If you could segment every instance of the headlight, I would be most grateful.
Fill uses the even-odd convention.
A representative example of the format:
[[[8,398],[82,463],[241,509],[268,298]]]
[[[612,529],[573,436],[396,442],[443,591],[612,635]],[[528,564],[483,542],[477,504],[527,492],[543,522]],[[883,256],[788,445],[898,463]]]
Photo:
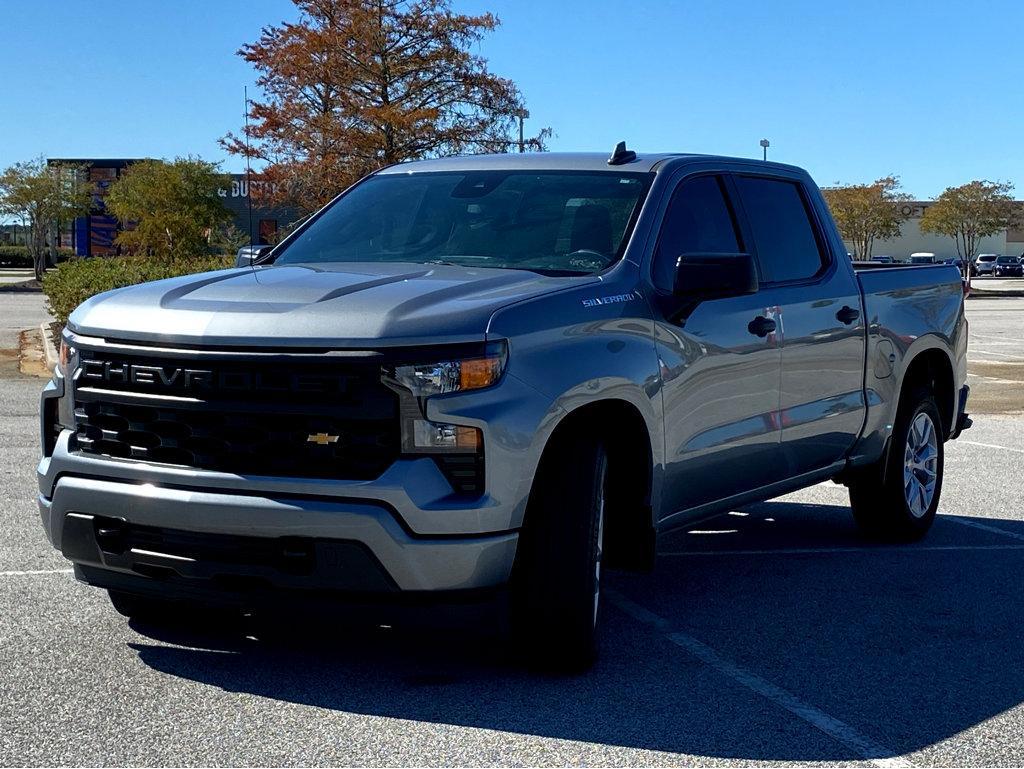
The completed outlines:
[[[436,363],[399,365],[386,372],[386,376],[418,398],[423,398],[435,395],[483,388],[493,385],[501,378],[507,358],[507,346],[503,343],[491,343],[482,356],[442,361]]]
[[[480,353],[463,357],[455,356],[437,362],[401,364],[385,368],[382,373],[384,382],[400,394],[402,450],[407,454],[467,454],[483,457],[483,437],[480,429],[471,426],[434,422],[426,419],[426,399],[432,396],[479,389],[495,385],[500,379],[507,363],[507,344],[503,341],[489,343]]]

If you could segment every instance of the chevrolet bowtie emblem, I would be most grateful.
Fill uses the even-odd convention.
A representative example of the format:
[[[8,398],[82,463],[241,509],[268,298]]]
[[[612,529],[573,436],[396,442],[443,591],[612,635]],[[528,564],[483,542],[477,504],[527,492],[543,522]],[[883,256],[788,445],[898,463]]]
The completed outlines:
[[[339,439],[339,435],[331,435],[321,432],[320,433],[310,434],[307,437],[307,442],[323,445],[337,443]]]

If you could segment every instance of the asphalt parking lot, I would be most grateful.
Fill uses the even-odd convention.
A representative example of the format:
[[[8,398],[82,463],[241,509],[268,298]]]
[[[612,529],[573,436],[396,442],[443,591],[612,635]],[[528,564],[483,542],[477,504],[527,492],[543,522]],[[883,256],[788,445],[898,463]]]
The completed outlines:
[[[947,448],[945,487],[937,523],[926,541],[902,548],[865,543],[852,525],[844,488],[830,484],[736,511],[664,539],[654,575],[609,574],[600,660],[591,672],[571,678],[538,675],[521,668],[492,634],[473,629],[345,631],[320,623],[257,636],[247,624],[198,625],[173,632],[127,622],[113,611],[102,592],[75,583],[65,562],[44,540],[36,513],[34,468],[38,455],[37,396],[42,382],[9,372],[0,381],[0,622],[0,763],[7,765],[101,764],[406,765],[742,765],[772,763],[1019,766],[1024,746],[1024,299],[984,299],[969,303],[975,427]],[[14,326],[39,308],[12,305],[0,294],[1,325]]]

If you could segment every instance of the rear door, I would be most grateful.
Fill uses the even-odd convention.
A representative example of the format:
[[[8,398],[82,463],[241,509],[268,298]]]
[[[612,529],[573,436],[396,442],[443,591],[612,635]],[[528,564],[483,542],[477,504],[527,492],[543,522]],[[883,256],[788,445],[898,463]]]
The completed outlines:
[[[780,172],[769,175],[737,174],[734,179],[746,220],[753,235],[765,289],[775,298],[781,356],[780,410],[781,442],[790,477],[823,468],[843,458],[860,433],[865,413],[863,382],[866,337],[860,289],[845,250],[830,226],[820,193],[800,174]]]
[[[655,287],[655,330],[663,387],[666,453],[666,479],[662,513],[666,517],[780,480],[786,469],[779,448],[778,408],[781,358],[777,335],[769,329],[776,300],[770,290],[747,296],[706,300],[693,307],[680,308],[671,295],[677,260],[687,254],[742,253],[750,248],[749,237],[741,231],[732,202],[728,180],[723,174],[707,173],[684,177],[675,188],[665,210],[651,269],[651,280]]]

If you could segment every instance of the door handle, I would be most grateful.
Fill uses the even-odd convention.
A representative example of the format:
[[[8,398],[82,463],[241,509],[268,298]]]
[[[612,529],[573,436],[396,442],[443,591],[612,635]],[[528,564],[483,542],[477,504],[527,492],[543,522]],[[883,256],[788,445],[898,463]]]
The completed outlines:
[[[752,334],[764,338],[770,333],[776,331],[776,321],[763,316],[756,316],[748,325],[748,331]]]
[[[845,325],[849,325],[855,322],[860,316],[860,310],[847,306],[843,306],[836,314],[836,318]]]

